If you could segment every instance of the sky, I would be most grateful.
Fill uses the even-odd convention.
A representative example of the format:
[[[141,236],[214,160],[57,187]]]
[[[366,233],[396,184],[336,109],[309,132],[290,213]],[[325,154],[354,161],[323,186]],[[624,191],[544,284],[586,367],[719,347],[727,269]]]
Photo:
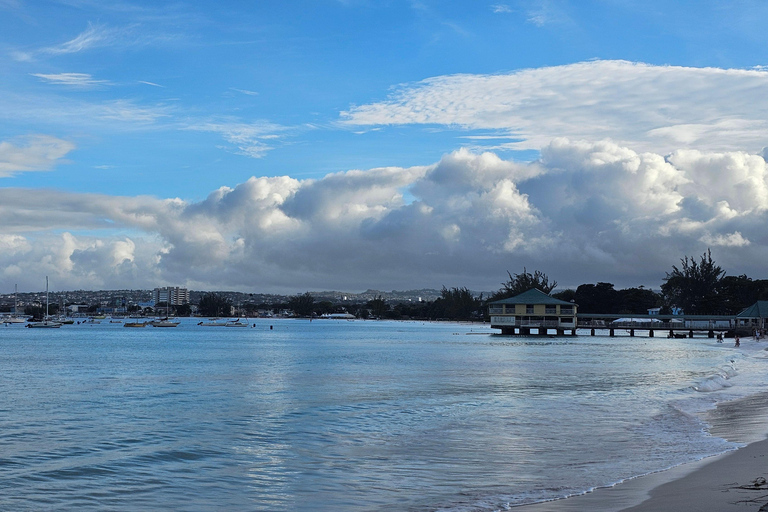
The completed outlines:
[[[510,273],[541,270],[562,289],[585,283],[609,282],[620,288],[643,286],[658,289],[667,273],[686,256],[699,257],[708,250],[728,274],[768,279],[768,149],[768,2],[761,0],[500,0],[122,1],[72,0],[50,1],[0,0],[0,293],[42,290],[49,275],[52,290],[145,289],[161,286],[287,294],[326,290],[354,291],[456,287],[495,292]]]

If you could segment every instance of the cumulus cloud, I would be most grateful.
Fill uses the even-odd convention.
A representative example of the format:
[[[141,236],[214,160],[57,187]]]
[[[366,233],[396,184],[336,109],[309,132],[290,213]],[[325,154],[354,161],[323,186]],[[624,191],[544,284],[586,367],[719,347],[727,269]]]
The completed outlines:
[[[735,233],[714,235],[708,234],[704,235],[700,240],[709,246],[724,246],[741,247],[750,245],[750,241],[744,238],[740,232],[736,231]]]
[[[766,234],[768,168],[762,156],[740,152],[676,151],[667,158],[652,152],[641,153],[610,141],[588,142],[559,138],[542,148],[540,161],[529,163],[509,162],[490,152],[454,151],[432,165],[407,168],[391,167],[335,173],[318,180],[299,180],[285,176],[252,178],[234,188],[222,187],[200,202],[144,197],[119,197],[51,191],[0,189],[0,217],[4,219],[4,233],[0,238],[0,273],[17,280],[47,272],[59,287],[152,287],[161,284],[179,284],[199,289],[223,288],[285,292],[319,289],[411,288],[467,285],[476,289],[496,290],[506,271],[537,267],[566,286],[601,280],[624,286],[659,286],[665,270],[685,255],[694,255],[712,247],[716,260],[735,273],[763,277],[763,257],[768,241]]]
[[[385,101],[355,107],[341,113],[342,122],[354,127],[411,124],[459,126],[465,129],[488,130],[505,134],[512,140],[498,147],[509,149],[540,149],[557,137],[590,140],[612,139],[621,145],[637,150],[666,154],[681,148],[705,150],[758,152],[766,145],[765,134],[768,127],[768,105],[764,100],[764,92],[768,86],[768,71],[753,70],[659,66],[623,61],[593,61],[560,66],[521,70],[506,74],[488,75],[454,75],[434,77],[417,83],[402,85]]]
[[[50,136],[42,135],[36,135],[9,141],[0,141],[0,177],[8,177],[19,172],[49,170],[75,147],[73,143]]]

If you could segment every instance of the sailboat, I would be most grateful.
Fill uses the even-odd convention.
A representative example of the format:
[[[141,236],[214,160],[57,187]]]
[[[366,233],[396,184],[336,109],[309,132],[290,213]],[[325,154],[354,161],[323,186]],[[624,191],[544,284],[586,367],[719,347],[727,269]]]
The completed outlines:
[[[27,324],[27,327],[32,328],[60,328],[62,324],[60,323],[49,320],[49,312],[48,314],[49,307],[48,290],[49,292],[48,280],[48,276],[46,276],[46,313],[43,321],[37,322],[31,322]]]
[[[156,327],[177,327],[181,322],[171,320],[169,317],[170,309],[170,293],[168,293],[166,305],[166,316],[163,318],[159,318],[149,322],[149,325]]]
[[[2,318],[2,322],[7,324],[20,323],[25,323],[28,319],[18,316],[18,304],[17,295],[18,285],[15,285],[14,300],[14,306],[13,315],[9,316],[5,316]]]

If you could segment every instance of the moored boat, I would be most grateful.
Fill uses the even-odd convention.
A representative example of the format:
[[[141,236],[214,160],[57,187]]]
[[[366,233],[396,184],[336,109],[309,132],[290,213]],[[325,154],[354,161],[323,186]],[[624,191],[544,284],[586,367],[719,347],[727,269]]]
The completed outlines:
[[[173,321],[167,318],[162,319],[157,319],[148,323],[154,327],[177,327],[181,322]]]
[[[59,328],[63,325],[61,323],[50,320],[48,312],[49,308],[48,291],[49,288],[48,283],[48,276],[46,276],[46,310],[44,319],[41,321],[34,321],[27,324],[26,327],[31,328]]]
[[[0,322],[7,324],[22,323],[26,323],[29,319],[15,316],[3,316]]]
[[[14,307],[12,315],[8,315],[2,316],[2,323],[8,324],[21,323],[26,323],[28,320],[28,318],[19,316],[18,313],[18,302],[17,295],[18,285],[15,285],[14,298]]]
[[[209,322],[200,322],[197,324],[198,326],[211,327],[225,327],[226,323],[224,322],[213,321]]]

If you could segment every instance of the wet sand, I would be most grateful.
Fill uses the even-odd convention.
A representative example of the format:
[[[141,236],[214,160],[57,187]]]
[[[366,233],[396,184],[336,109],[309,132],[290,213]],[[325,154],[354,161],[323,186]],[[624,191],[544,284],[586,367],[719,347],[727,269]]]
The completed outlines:
[[[722,404],[708,414],[707,420],[712,426],[710,430],[711,434],[747,445],[740,449],[658,473],[632,479],[612,487],[598,489],[593,492],[567,499],[513,508],[517,512],[717,512],[755,511],[768,512],[768,414],[768,394],[763,394]]]

